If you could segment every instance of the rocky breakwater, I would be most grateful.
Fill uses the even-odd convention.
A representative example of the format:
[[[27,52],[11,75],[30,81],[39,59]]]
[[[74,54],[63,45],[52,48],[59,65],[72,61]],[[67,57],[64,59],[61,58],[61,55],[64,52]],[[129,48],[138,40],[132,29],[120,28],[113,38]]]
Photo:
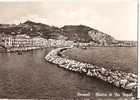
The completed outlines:
[[[137,85],[138,81],[137,83],[138,78],[137,75],[133,74],[134,73],[129,73],[117,70],[107,69],[106,69],[102,67],[98,67],[98,66],[86,63],[79,62],[75,60],[68,59],[64,57],[66,55],[63,55],[63,51],[69,49],[69,48],[64,47],[66,48],[58,48],[53,50],[47,54],[45,58],[47,61],[57,65],[60,67],[73,71],[85,74],[88,76],[93,77],[95,77],[111,84],[116,86],[117,87],[121,87],[125,89],[130,90],[133,92],[136,92],[137,90]]]

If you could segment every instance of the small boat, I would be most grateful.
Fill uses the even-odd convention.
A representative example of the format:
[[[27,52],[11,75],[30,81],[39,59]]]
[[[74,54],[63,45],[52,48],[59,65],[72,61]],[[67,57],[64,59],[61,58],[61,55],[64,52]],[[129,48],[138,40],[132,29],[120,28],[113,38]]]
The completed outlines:
[[[22,52],[18,51],[18,55],[22,55]]]
[[[83,46],[82,49],[87,49],[87,47]]]

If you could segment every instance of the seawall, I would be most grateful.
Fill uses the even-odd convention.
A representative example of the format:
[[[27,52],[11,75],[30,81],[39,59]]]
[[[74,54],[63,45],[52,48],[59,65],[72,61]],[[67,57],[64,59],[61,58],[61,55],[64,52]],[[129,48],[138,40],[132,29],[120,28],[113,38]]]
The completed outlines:
[[[60,67],[65,68],[65,69],[77,72],[82,73],[86,75],[91,77],[95,77],[111,84],[117,87],[121,87],[125,89],[130,90],[134,92],[138,91],[137,90],[138,76],[132,73],[129,73],[117,70],[106,69],[102,67],[98,67],[98,66],[86,63],[84,63],[74,60],[69,59],[62,57],[64,56],[63,53],[64,50],[70,49],[69,47],[65,47],[63,48],[58,48],[53,50],[46,55],[45,58],[47,61],[57,65]]]

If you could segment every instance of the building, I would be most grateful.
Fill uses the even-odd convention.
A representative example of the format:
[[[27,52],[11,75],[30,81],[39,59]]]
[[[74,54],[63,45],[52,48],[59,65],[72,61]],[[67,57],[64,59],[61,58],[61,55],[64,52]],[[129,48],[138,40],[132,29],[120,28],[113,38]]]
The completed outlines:
[[[10,48],[21,47],[27,47],[32,46],[33,42],[32,44],[32,40],[29,36],[25,35],[15,35],[17,36],[11,35],[3,35],[1,38],[1,46],[2,46],[8,49]]]
[[[34,37],[36,38],[32,38],[32,44],[33,42],[32,46],[37,47],[43,47],[47,46],[47,40],[43,38],[39,37]]]
[[[29,36],[25,35],[15,35],[17,36],[13,36],[11,40],[13,48],[14,47],[29,47],[33,45],[33,41],[32,40]]]
[[[0,41],[1,40],[0,46],[1,45],[3,47],[7,48],[11,48],[12,46],[12,36],[10,35],[4,35],[4,33],[1,37]]]

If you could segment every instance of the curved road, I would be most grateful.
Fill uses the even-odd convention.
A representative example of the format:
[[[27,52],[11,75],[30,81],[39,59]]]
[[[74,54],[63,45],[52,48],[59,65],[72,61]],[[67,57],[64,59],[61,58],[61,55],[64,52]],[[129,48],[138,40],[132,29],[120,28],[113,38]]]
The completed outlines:
[[[102,81],[96,79],[92,79],[86,76],[81,75],[77,73],[70,72],[60,68],[55,65],[48,63],[44,58],[44,56],[52,49],[49,49],[45,50],[39,50],[31,52],[26,52],[21,55],[18,55],[14,53],[0,53],[0,98],[41,98],[58,97],[56,98],[63,97],[67,98],[72,97],[77,97],[77,94],[85,94],[90,93],[89,99],[90,98],[94,98],[94,100],[95,100],[95,93],[129,93],[129,92],[122,89],[119,89]],[[111,100],[117,100],[112,98],[115,98],[113,97],[109,97],[113,99]],[[119,97],[117,98],[121,98],[123,97]]]

